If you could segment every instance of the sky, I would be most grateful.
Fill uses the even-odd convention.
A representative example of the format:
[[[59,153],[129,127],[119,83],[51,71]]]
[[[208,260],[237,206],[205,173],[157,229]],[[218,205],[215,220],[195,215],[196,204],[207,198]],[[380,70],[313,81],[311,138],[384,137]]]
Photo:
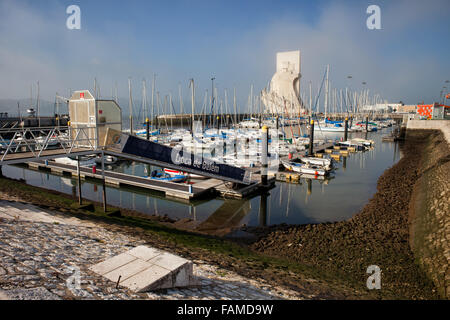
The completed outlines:
[[[391,102],[417,103],[438,101],[443,86],[450,87],[444,80],[450,80],[450,18],[450,0],[332,1],[302,1],[228,0],[148,1],[144,0],[116,1],[0,0],[0,99],[16,99],[29,97],[31,85],[35,96],[37,80],[39,81],[41,98],[53,101],[56,92],[67,97],[70,90],[92,89],[96,77],[102,97],[109,98],[116,81],[120,98],[128,97],[128,78],[131,77],[134,97],[140,99],[143,78],[147,79],[147,91],[150,92],[152,76],[156,74],[156,89],[163,96],[171,93],[177,101],[180,85],[184,101],[189,101],[189,79],[194,78],[196,85],[197,106],[201,104],[205,91],[211,87],[211,77],[216,77],[215,84],[221,96],[226,88],[230,97],[235,87],[239,105],[245,105],[252,84],[256,93],[266,87],[275,71],[275,52],[301,50],[301,80],[302,92],[311,80],[316,91],[328,63],[330,67],[331,87],[360,90],[366,81],[366,88]],[[369,5],[378,5],[381,10],[381,30],[369,30],[365,24],[369,15],[365,12]],[[68,30],[66,8],[73,4],[79,5],[81,12],[81,30]]]

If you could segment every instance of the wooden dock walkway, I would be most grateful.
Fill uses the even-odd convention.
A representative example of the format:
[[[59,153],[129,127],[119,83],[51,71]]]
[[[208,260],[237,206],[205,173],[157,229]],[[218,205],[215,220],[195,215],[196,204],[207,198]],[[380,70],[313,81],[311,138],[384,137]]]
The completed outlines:
[[[206,187],[192,185],[192,192],[189,191],[190,185],[188,184],[154,180],[147,178],[105,170],[105,182],[106,184],[118,187],[121,185],[136,187],[164,192],[167,197],[175,197],[185,199],[192,199],[200,196],[211,189]],[[77,175],[77,168],[73,165],[57,163],[49,161],[47,166],[44,161],[38,161],[36,162],[28,162],[28,166],[35,169],[44,168],[50,169],[52,173],[61,174],[69,174],[76,177]],[[80,167],[80,176],[85,179],[88,178],[102,180],[102,169],[96,169],[96,173],[93,173],[92,168],[84,167]]]
[[[105,183],[118,188],[122,185],[164,192],[166,197],[170,197],[188,200],[191,200],[203,196],[216,194],[228,198],[235,198],[239,199],[244,198],[252,193],[256,192],[263,187],[260,182],[256,181],[249,185],[245,185],[237,189],[229,189],[224,181],[210,178],[193,184],[179,183],[164,181],[153,180],[145,177],[141,177],[132,175],[105,170]],[[27,162],[28,167],[34,169],[46,169],[56,174],[61,175],[67,174],[77,177],[77,170],[76,166],[68,164],[57,163],[49,160],[47,165],[44,161]],[[96,168],[96,173],[93,173],[93,169],[88,167],[80,167],[80,176],[84,179],[88,178],[102,180],[103,175],[101,169]],[[269,180],[270,187],[274,184],[275,179]]]

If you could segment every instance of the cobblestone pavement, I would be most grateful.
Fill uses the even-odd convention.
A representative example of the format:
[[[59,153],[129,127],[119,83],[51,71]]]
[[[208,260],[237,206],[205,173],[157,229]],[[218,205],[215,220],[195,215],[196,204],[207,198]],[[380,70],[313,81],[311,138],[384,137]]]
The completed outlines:
[[[244,278],[232,272],[218,268],[200,261],[194,261],[194,273],[200,281],[201,285],[197,287],[171,289],[138,294],[121,287],[116,288],[116,284],[91,272],[88,268],[92,265],[145,243],[140,239],[116,232],[112,232],[90,222],[86,222],[73,217],[65,217],[61,214],[41,209],[32,205],[16,202],[0,201],[0,299],[7,297],[11,299],[253,299],[299,299],[300,297],[296,292],[268,285],[262,280]],[[76,281],[78,273],[80,281],[78,287]]]

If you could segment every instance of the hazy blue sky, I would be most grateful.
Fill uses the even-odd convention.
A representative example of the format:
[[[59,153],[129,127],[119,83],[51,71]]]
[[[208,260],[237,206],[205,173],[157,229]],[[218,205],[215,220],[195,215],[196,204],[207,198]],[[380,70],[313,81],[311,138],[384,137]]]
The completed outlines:
[[[119,96],[127,97],[127,78],[131,76],[136,99],[140,98],[141,80],[145,77],[150,84],[153,73],[157,73],[157,87],[163,96],[171,91],[177,97],[180,82],[185,98],[189,95],[188,80],[193,77],[197,85],[198,104],[206,89],[210,88],[210,78],[214,74],[219,90],[236,88],[239,101],[246,101],[251,83],[257,92],[267,85],[275,70],[275,55],[277,51],[301,49],[303,89],[311,79],[316,89],[327,63],[331,65],[331,86],[341,88],[349,85],[353,88],[361,88],[361,82],[391,101],[402,101],[412,103],[437,101],[444,81],[450,78],[449,43],[450,27],[450,0],[416,1],[412,0],[368,1],[196,1],[70,1],[44,0],[36,1],[0,0],[0,98],[23,98],[29,95],[30,85],[40,79],[41,93],[44,99],[52,100],[56,91],[64,95],[71,89],[92,89],[94,77],[97,77],[102,96],[110,97],[115,80],[119,86]],[[81,7],[81,30],[67,30],[66,25],[66,7],[75,3]],[[381,6],[381,30],[368,30],[366,26],[366,9],[371,3]],[[352,83],[347,81],[347,75],[353,75]]]

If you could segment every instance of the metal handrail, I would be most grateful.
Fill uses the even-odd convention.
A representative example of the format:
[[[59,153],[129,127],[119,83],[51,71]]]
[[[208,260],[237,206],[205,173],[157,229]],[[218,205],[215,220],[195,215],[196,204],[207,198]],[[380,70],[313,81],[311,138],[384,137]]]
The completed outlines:
[[[31,152],[34,158],[38,158],[42,156],[43,151],[48,150],[52,147],[52,149],[59,149],[54,147],[55,145],[64,150],[64,154],[70,154],[75,147],[80,146],[92,150],[96,150],[95,143],[96,138],[89,138],[87,130],[91,129],[91,127],[72,128],[71,127],[58,127],[15,128],[5,129],[0,129],[0,153],[1,155],[0,162],[4,161],[7,155],[27,152]],[[21,150],[24,146],[25,150]]]

